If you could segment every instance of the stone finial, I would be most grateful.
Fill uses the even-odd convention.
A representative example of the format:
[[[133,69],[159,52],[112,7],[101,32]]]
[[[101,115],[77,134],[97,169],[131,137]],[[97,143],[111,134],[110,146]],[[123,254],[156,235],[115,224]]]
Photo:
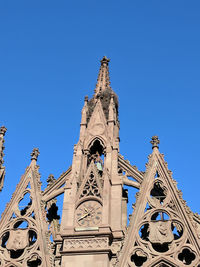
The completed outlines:
[[[53,174],[50,174],[47,179],[47,181],[48,185],[49,185],[53,184],[56,179],[55,179]]]
[[[87,102],[88,102],[88,98],[87,94],[84,98],[84,101]]]
[[[31,154],[31,160],[36,160],[37,162],[37,159],[40,153],[38,148],[34,148]]]
[[[6,130],[7,132],[7,128],[5,126],[1,126],[0,129],[0,134],[4,136],[5,136]]]
[[[110,58],[109,60],[105,55],[102,59],[103,60],[100,60],[102,66],[104,63],[108,65],[109,61],[110,63]]]
[[[150,142],[152,145],[152,149],[156,148],[154,147],[159,148],[158,144],[159,145],[160,144],[160,140],[159,140],[158,136],[153,136],[151,141]]]

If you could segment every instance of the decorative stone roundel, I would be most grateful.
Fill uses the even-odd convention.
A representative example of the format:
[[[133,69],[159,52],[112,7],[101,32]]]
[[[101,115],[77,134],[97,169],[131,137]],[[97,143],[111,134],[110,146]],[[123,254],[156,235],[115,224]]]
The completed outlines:
[[[34,228],[35,225],[32,219],[25,219],[19,218],[21,219],[15,219],[6,226],[0,237],[0,251],[4,257],[4,259],[8,261],[11,260],[17,261],[21,259],[27,251],[31,252],[32,248],[34,251],[36,244],[37,246],[37,233],[35,229]]]
[[[166,212],[166,210],[153,210],[148,213],[148,216],[139,229],[139,234],[140,238],[139,242],[144,245],[149,247],[150,251],[160,253],[164,253],[168,252],[173,251],[175,244],[179,243],[179,245],[182,240],[184,229],[184,228],[181,222],[175,219],[171,219],[169,215]]]

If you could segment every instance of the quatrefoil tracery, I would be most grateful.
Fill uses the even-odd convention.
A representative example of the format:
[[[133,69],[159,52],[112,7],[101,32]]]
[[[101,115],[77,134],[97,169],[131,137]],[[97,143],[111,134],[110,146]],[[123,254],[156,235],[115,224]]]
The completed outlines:
[[[136,239],[137,246],[147,252],[148,256],[147,258],[149,259],[163,255],[163,257],[172,257],[174,260],[174,262],[179,262],[185,265],[194,263],[196,259],[196,254],[195,250],[191,244],[187,244],[188,237],[186,229],[182,219],[178,213],[177,214],[177,209],[172,199],[171,194],[168,188],[163,180],[161,180],[159,174],[153,181],[150,187],[149,196],[147,196],[147,204],[142,217],[140,225],[138,227],[138,233]],[[134,256],[132,254],[132,259],[138,260],[142,262],[142,258],[135,253]],[[143,266],[146,266],[145,262]]]
[[[20,217],[22,218],[16,218],[14,219],[5,226],[0,238],[0,251],[2,254],[4,258],[4,260],[9,262],[10,260],[19,261],[25,256],[26,252],[30,252],[36,250],[37,250],[38,243],[37,240],[37,236],[38,236],[34,219],[30,218]]]
[[[166,207],[170,200],[170,195],[168,191],[167,187],[163,181],[161,179],[157,178],[153,181],[150,191],[150,193],[147,199],[148,199],[149,206],[152,208],[162,208]]]

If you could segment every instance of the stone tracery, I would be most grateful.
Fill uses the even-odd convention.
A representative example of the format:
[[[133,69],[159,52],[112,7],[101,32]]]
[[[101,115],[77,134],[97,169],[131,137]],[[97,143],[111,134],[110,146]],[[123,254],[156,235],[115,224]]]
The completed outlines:
[[[138,229],[135,236],[135,244],[133,247],[136,249],[141,248],[141,255],[146,253],[147,261],[152,262],[154,258],[162,256],[166,259],[163,262],[164,266],[176,266],[170,263],[169,258],[173,258],[174,262],[178,264],[177,266],[184,265],[193,266],[198,263],[197,250],[194,245],[192,245],[190,241],[192,237],[188,233],[188,225],[185,224],[182,215],[182,213],[178,212],[178,203],[175,204],[171,185],[176,186],[174,182],[166,177],[163,171],[161,173],[160,162],[159,165],[156,158],[154,162],[152,156],[149,159],[150,161],[147,167],[146,177],[149,177],[147,172],[151,173],[148,182],[144,180],[141,189],[145,186],[144,184],[146,183],[145,196],[141,195],[141,192],[136,195],[136,203],[134,206],[135,211],[133,213],[131,220],[138,219]],[[144,260],[135,253],[131,252],[129,257],[135,260],[133,265],[129,262],[127,266],[149,266]],[[135,228],[130,229],[135,225],[131,222],[127,236],[127,242],[125,239],[124,250],[126,245],[126,242],[128,246],[128,240],[134,241],[130,231],[134,231]],[[139,214],[134,218],[134,214],[142,204],[145,208],[143,214]],[[123,258],[123,254],[121,254],[119,263],[115,266],[125,266],[121,258]],[[153,149],[157,149],[157,143],[153,142]],[[150,266],[163,266],[161,262]],[[160,156],[158,149],[154,154]],[[122,248],[122,253],[127,254],[124,252]],[[135,263],[138,259],[139,263]]]
[[[96,260],[101,266],[126,267],[163,267],[198,266],[200,259],[200,216],[191,212],[182,197],[182,192],[178,190],[176,184],[162,154],[158,151],[159,141],[158,136],[153,136],[151,141],[153,153],[148,157],[149,161],[146,167],[146,171],[139,171],[136,166],[133,166],[119,154],[119,135],[118,100],[110,85],[108,69],[109,58],[104,57],[101,61],[101,65],[94,96],[89,100],[85,97],[80,130],[80,139],[74,147],[73,165],[56,180],[52,174],[48,177],[46,189],[42,192],[40,178],[36,164],[40,152],[36,147],[31,154],[31,162],[20,182],[0,222],[0,267],[35,267],[39,266],[52,267],[76,266],[77,262],[82,266],[84,257],[87,258],[87,266],[95,266]],[[128,191],[124,185],[136,188],[138,190],[129,225],[127,228],[127,213]],[[0,191],[1,189],[1,174],[3,159],[3,139],[6,129],[1,127],[0,136]],[[64,194],[63,211],[61,225],[58,211],[57,198]]]

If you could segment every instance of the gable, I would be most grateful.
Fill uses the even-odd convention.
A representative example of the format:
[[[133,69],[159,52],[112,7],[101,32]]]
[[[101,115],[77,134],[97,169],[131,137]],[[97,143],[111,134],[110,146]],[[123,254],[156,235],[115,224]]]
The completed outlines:
[[[45,205],[42,201],[41,187],[40,176],[38,170],[39,168],[36,164],[37,156],[39,155],[39,151],[35,149],[32,154],[32,161],[30,165],[26,170],[19,183],[13,195],[11,200],[2,216],[0,227],[0,252],[1,266],[15,266],[19,267],[26,266],[46,266],[50,267],[51,256],[52,258],[51,251],[47,247],[49,246],[48,233],[48,227],[46,221]]]
[[[150,266],[159,266],[163,264],[167,266],[168,262],[167,260],[169,256],[178,264],[173,266],[181,266],[184,264],[191,266],[195,266],[200,260],[200,241],[198,235],[195,233],[193,216],[186,205],[179,190],[177,188],[176,183],[173,179],[162,154],[160,154],[156,146],[155,146],[151,155],[150,155],[143,181],[141,185],[140,190],[136,197],[136,202],[133,207],[134,209],[131,219],[129,228],[126,235],[124,245],[119,255],[119,266],[126,266],[132,257],[133,263],[137,265],[137,257],[133,258],[133,255],[137,255],[138,248],[140,251],[140,261],[144,260],[141,266],[148,266],[145,260],[147,258],[148,265],[155,258],[155,265]],[[166,261],[162,262],[157,261],[161,254]]]

